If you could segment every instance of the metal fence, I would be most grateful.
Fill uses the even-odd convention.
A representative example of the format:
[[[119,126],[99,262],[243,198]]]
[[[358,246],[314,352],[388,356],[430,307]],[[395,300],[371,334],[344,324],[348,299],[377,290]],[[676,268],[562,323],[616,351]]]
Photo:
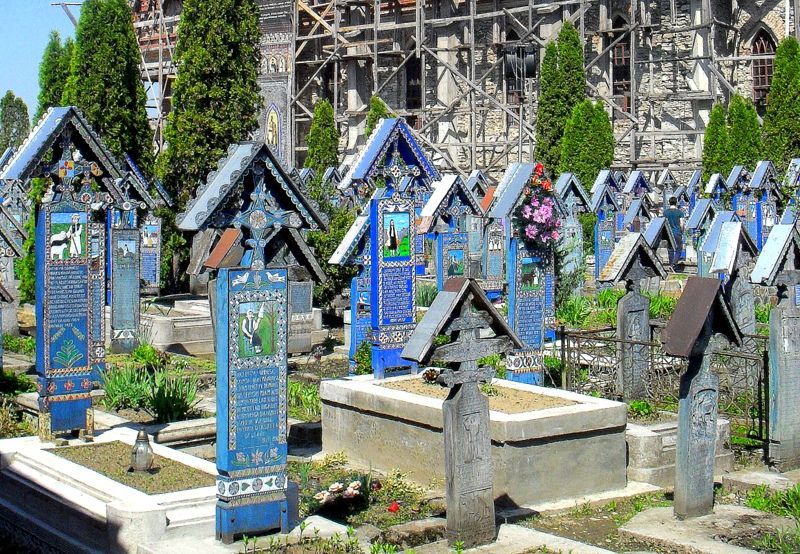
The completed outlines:
[[[687,359],[670,356],[664,350],[660,339],[665,323],[651,320],[652,340],[648,342],[617,339],[615,329],[609,328],[586,331],[561,330],[560,337],[563,387],[579,393],[618,400],[622,397],[620,372],[622,356],[646,356],[649,360],[649,370],[644,380],[647,399],[654,408],[677,412],[680,376],[687,368]],[[745,335],[742,346],[715,353],[711,368],[720,376],[719,413],[731,421],[731,432],[735,446],[760,447],[767,443],[767,400],[768,372],[767,337],[759,335]]]

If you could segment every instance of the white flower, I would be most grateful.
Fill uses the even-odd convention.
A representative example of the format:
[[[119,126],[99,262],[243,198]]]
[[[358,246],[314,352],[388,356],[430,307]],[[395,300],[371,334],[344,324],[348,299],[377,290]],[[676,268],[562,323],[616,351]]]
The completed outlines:
[[[336,482],[329,486],[328,492],[333,493],[337,493],[341,492],[345,488],[343,484],[338,482]]]
[[[344,492],[343,494],[343,498],[349,499],[359,495],[359,491],[351,488],[347,488]]]
[[[351,482],[348,486],[349,489],[355,490],[359,490],[361,486],[361,482],[356,480],[356,481]]]
[[[332,495],[328,492],[327,491],[323,491],[314,495],[314,499],[318,501],[323,504],[327,503],[331,498]]]

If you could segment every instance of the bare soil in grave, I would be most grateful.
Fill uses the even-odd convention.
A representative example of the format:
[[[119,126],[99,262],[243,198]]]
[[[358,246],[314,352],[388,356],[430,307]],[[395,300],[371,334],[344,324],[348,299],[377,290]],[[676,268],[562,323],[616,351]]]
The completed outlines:
[[[492,387],[493,394],[488,395],[490,410],[508,414],[514,414],[575,405],[577,402],[547,395],[540,394],[499,385],[495,382]],[[388,382],[378,385],[388,388],[443,400],[447,398],[450,389],[436,384],[427,383],[421,379],[407,379]]]
[[[114,442],[55,448],[48,451],[88,468],[127,486],[148,494],[162,494],[203,487],[215,485],[215,476],[167,458],[155,455],[153,466],[149,473],[127,472],[130,466],[132,446],[118,441]]]

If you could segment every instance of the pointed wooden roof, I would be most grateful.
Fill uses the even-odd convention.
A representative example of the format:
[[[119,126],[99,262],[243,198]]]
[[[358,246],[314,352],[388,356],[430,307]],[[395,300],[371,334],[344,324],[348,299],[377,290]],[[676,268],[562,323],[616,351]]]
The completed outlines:
[[[655,277],[666,278],[667,273],[660,260],[641,233],[632,232],[624,235],[615,246],[610,257],[600,273],[598,281],[603,282],[616,282],[641,279],[647,277]]]

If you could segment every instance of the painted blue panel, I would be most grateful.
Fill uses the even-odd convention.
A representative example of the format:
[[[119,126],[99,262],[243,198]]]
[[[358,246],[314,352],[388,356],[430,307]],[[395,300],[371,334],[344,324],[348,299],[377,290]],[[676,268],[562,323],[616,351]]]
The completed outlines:
[[[281,267],[261,270],[237,269],[220,269],[216,285],[217,438],[216,452],[217,484],[216,534],[218,539],[228,540],[243,534],[256,534],[275,529],[288,530],[287,510],[287,405],[286,398],[288,303],[287,270]]]
[[[599,278],[599,274],[610,258],[614,248],[615,240],[615,231],[614,224],[615,216],[614,212],[606,213],[601,213],[595,226],[595,279]]]
[[[452,278],[463,278],[467,276],[467,267],[469,258],[468,241],[468,237],[466,233],[443,233],[438,235],[437,240],[437,286],[439,291],[443,290],[447,281]]]
[[[545,339],[546,293],[547,283],[546,273],[547,267],[541,258],[532,255],[514,237],[509,250],[509,280],[510,295],[509,302],[509,319],[512,327],[526,347],[533,349],[541,349]]]
[[[352,368],[355,364],[355,355],[356,351],[363,341],[371,341],[371,304],[370,281],[370,270],[368,266],[362,268],[359,274],[351,280],[351,326],[350,330],[351,334],[349,355]]]
[[[563,267],[565,273],[570,273],[584,266],[584,257],[583,232],[582,226],[579,220],[572,216],[568,216],[562,223],[562,240],[560,248],[563,254]]]
[[[415,325],[416,297],[416,242],[415,207],[413,199],[396,197],[392,198],[372,198],[370,208],[371,310],[373,347],[373,370],[376,378],[383,378],[387,369],[415,369],[414,364],[400,357],[402,348],[410,337]]]
[[[162,235],[161,230],[161,218],[147,217],[143,223],[141,230],[141,265],[140,272],[142,283],[142,294],[147,294],[158,295],[160,290],[161,239]]]
[[[505,277],[503,260],[504,252],[504,233],[502,225],[497,223],[493,223],[486,227],[486,245],[484,251],[483,269],[484,273],[484,277],[488,280],[501,280]]]
[[[52,433],[86,428],[91,433],[86,411],[91,405],[90,391],[104,365],[105,344],[103,331],[104,251],[104,224],[92,223],[88,204],[64,201],[54,204],[46,204],[41,208],[37,224],[36,249],[37,281],[36,285],[37,311],[37,368],[40,409],[50,413]]]
[[[131,352],[136,345],[139,328],[140,304],[140,295],[139,291],[140,283],[140,230],[135,227],[125,229],[112,229],[110,242],[112,249],[112,268],[111,289],[112,297],[111,310],[112,352]]]

